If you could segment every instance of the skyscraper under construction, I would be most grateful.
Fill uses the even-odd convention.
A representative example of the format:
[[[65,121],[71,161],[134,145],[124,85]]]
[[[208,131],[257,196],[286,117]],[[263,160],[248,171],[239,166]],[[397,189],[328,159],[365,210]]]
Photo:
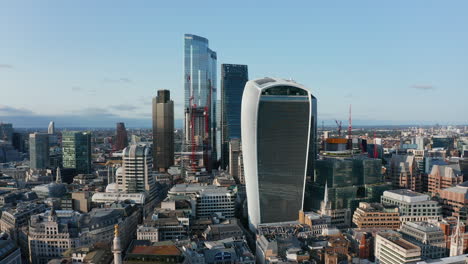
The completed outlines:
[[[184,167],[194,171],[204,168],[209,172],[217,162],[216,135],[216,72],[217,54],[209,48],[207,39],[199,36],[189,34],[185,34],[184,39],[184,93],[185,97],[184,104],[184,153],[187,154],[183,157],[184,163]]]

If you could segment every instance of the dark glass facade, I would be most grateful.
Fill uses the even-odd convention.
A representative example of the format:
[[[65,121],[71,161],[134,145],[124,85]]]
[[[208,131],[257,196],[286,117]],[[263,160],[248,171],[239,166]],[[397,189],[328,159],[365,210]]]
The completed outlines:
[[[448,150],[452,150],[454,146],[454,138],[448,137],[433,137],[432,140],[433,141],[432,148],[442,148]]]
[[[241,110],[241,105],[242,97],[246,82],[248,81],[248,70],[247,65],[227,64],[222,64],[221,69],[221,145],[221,166],[225,170],[229,162],[229,141],[233,138],[241,138],[240,120]]]
[[[258,109],[257,146],[258,170],[258,181],[261,223],[267,223],[289,221],[296,219],[298,213],[302,206],[307,154],[309,150],[307,144],[309,136],[309,114],[310,110],[309,97],[305,95],[268,95],[268,88],[266,93],[261,95]]]
[[[63,167],[66,168],[75,169],[77,173],[81,173],[86,174],[91,173],[91,134],[88,132],[83,132],[67,131],[62,133],[63,160]]]
[[[320,209],[320,204],[323,199],[325,182],[328,186],[329,200],[333,209],[341,209],[350,208],[353,212],[360,202],[378,202],[383,191],[391,189],[391,185],[383,183],[382,172],[381,173],[382,163],[380,159],[373,159],[357,157],[355,158],[327,158],[315,161],[316,177],[314,183],[307,187],[310,188],[309,203],[312,209]]]
[[[154,164],[153,168],[158,171],[163,172],[167,171],[168,168],[174,164],[174,104],[170,97],[170,90],[158,90],[158,96],[153,98],[153,160]]]

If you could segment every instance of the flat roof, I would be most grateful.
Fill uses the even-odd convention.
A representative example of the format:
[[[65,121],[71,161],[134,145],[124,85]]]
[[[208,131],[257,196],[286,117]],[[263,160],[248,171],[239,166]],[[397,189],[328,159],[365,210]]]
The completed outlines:
[[[172,256],[176,255],[178,256],[182,254],[180,250],[174,245],[162,245],[158,246],[136,246],[131,250],[131,254],[155,255],[163,255]]]
[[[392,240],[392,242],[393,242],[399,246],[407,250],[416,249],[418,249],[419,248],[414,245],[410,243],[405,240],[401,239],[395,239],[397,240]]]

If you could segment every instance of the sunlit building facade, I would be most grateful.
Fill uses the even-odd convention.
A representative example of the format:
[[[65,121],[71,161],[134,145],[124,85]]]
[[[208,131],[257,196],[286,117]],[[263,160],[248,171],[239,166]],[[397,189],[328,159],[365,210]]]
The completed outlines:
[[[254,231],[259,224],[281,222],[297,220],[297,212],[303,208],[304,194],[307,172],[314,163],[309,161],[314,159],[315,155],[316,113],[317,101],[307,88],[294,82],[280,79],[264,78],[247,82],[243,95],[241,114],[242,145],[247,194],[249,220],[250,228]]]

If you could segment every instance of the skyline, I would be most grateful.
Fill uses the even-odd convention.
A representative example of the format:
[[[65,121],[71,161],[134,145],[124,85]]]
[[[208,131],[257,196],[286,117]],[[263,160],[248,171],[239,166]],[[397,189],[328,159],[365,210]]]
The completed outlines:
[[[0,33],[7,41],[0,42],[0,122],[12,122],[15,127],[36,127],[40,121],[44,128],[52,119],[58,127],[75,126],[92,127],[103,125],[113,127],[118,122],[125,122],[128,127],[151,127],[151,100],[159,89],[169,89],[174,99],[176,120],[182,120],[183,94],[183,37],[185,33],[199,35],[208,39],[210,47],[217,52],[218,99],[220,92],[220,68],[223,63],[248,64],[250,79],[266,77],[291,78],[311,89],[319,102],[318,121],[338,119],[347,124],[349,103],[353,105],[353,125],[411,124],[415,125],[442,124],[467,124],[468,119],[456,113],[463,113],[464,99],[468,97],[468,77],[464,70],[468,65],[468,54],[464,49],[468,43],[468,37],[464,32],[468,19],[463,12],[468,4],[462,1],[455,1],[448,4],[435,1],[395,1],[391,3],[374,3],[370,1],[355,3],[301,3],[295,6],[267,2],[252,4],[245,1],[245,6],[211,1],[199,6],[189,2],[182,7],[169,3],[146,2],[140,5],[118,1],[67,3],[52,0],[47,7],[31,0],[0,4]],[[271,17],[283,17],[276,20]]]

